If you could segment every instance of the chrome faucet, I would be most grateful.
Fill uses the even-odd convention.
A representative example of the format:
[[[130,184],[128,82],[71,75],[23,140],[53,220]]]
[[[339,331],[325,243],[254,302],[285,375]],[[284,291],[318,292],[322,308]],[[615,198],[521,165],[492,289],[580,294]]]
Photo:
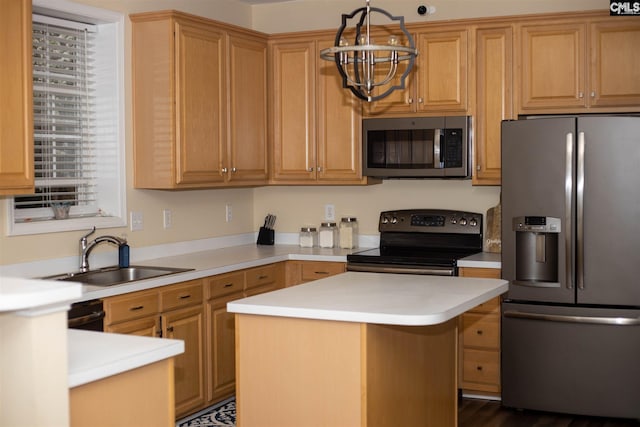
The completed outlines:
[[[80,249],[81,255],[80,272],[87,272],[89,269],[89,264],[88,259],[90,254],[95,247],[101,243],[107,242],[119,246],[123,245],[127,243],[126,239],[124,239],[113,236],[106,235],[97,237],[91,242],[87,244],[87,238],[96,231],[95,225],[91,231],[90,231],[80,239]]]

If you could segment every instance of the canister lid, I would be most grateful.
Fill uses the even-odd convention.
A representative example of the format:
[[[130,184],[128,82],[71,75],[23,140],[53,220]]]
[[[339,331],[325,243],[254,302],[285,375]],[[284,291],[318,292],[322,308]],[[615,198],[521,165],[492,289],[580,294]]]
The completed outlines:
[[[322,222],[321,225],[321,227],[336,227],[336,223],[334,222]]]
[[[357,222],[357,218],[355,217],[342,217],[341,221],[344,222]]]
[[[301,227],[300,231],[303,232],[315,232],[317,231],[316,227]]]

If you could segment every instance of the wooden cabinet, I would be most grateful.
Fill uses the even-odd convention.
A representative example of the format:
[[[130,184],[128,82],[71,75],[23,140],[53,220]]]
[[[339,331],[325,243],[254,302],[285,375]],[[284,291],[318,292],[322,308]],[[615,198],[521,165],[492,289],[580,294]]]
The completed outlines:
[[[255,33],[178,12],[131,14],[132,26],[134,154],[134,184],[136,188],[174,189],[187,188],[201,188],[234,185],[258,185],[266,183],[266,39]],[[249,122],[257,126],[246,126]]]
[[[637,47],[640,42],[640,21],[633,19],[616,17],[607,19],[577,19],[548,23],[527,23],[519,26],[520,39],[518,53],[519,110],[522,114],[533,113],[577,112],[590,110],[597,111],[640,111],[640,54]]]
[[[287,287],[296,285],[331,276],[342,273],[346,271],[346,263],[342,262],[307,261],[306,261],[286,261],[286,278],[285,282]]]
[[[478,393],[490,395],[499,395],[500,391],[500,297],[496,297],[476,307],[460,316],[459,323],[459,387],[465,392]],[[500,278],[500,269],[460,268],[460,276],[467,277]]]
[[[473,150],[473,185],[501,185],[501,120],[514,119],[512,90],[513,84],[513,30],[511,26],[501,27],[476,27],[474,40],[475,46],[472,72],[474,73],[475,93],[475,102]]]
[[[468,111],[468,98],[467,94],[468,76],[468,28],[452,28],[447,29],[418,32],[414,38],[419,53],[416,59],[415,68],[407,78],[405,91],[397,90],[389,96],[382,99],[365,105],[365,110],[368,115],[401,114],[457,112],[463,114]],[[375,36],[384,38],[387,34],[379,31]],[[399,68],[397,77],[405,70]],[[407,43],[400,38],[399,43]]]
[[[205,286],[206,301],[207,353],[206,361],[208,382],[207,391],[207,404],[210,405],[234,394],[235,390],[235,314],[227,312],[226,306],[228,302],[242,298],[245,285],[245,276],[243,271],[216,276],[206,279]]]
[[[344,88],[334,63],[319,59],[319,50],[333,45],[333,39],[313,35],[302,38],[291,37],[275,40],[269,45],[272,64],[270,72],[270,99],[272,130],[271,138],[272,150],[272,169],[271,182],[281,184],[363,184],[367,182],[361,173],[361,105],[359,100]]]
[[[235,315],[228,312],[226,307],[228,302],[248,296],[270,291],[284,287],[284,262],[267,265],[215,276],[205,279],[206,343],[207,348],[206,359],[208,384],[207,389],[207,406],[235,394],[236,381],[235,358]]]
[[[2,104],[0,111],[0,195],[33,193],[34,187],[33,119],[32,42],[32,29],[31,0],[0,0],[0,53],[3,63],[0,69],[0,97]]]
[[[202,284],[201,280],[196,280],[150,290],[137,292],[106,298],[104,302],[105,316],[105,332],[122,333],[179,339],[185,342],[185,353],[174,357],[175,412],[178,417],[204,405],[204,320]]]

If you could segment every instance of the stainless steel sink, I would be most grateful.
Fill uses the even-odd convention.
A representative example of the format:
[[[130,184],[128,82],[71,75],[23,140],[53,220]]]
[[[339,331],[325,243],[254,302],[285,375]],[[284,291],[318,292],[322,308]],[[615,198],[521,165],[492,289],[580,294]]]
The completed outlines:
[[[85,272],[69,273],[46,277],[43,279],[79,282],[89,285],[98,286],[108,286],[157,277],[189,271],[194,269],[147,266],[132,266],[124,268],[114,266]]]

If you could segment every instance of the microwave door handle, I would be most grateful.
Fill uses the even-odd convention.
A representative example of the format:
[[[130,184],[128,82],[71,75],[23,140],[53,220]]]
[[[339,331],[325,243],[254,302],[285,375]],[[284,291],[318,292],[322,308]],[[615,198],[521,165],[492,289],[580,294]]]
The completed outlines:
[[[434,129],[433,152],[434,165],[434,169],[439,169],[443,167],[443,165],[441,162],[441,145],[442,129]]]

